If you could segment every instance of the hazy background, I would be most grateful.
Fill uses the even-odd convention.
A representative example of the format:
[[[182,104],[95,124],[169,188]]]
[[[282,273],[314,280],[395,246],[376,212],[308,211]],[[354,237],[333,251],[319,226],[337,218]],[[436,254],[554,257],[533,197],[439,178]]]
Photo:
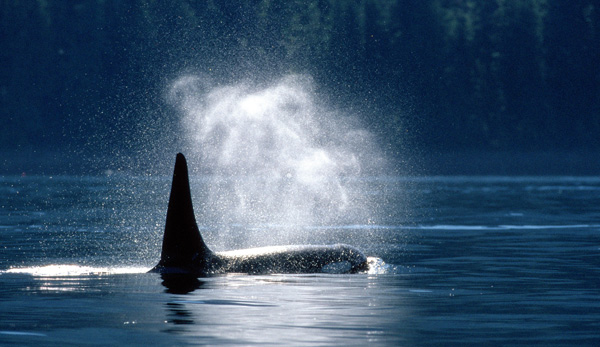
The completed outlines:
[[[199,76],[213,87],[244,83],[268,85],[290,74],[309,76],[320,104],[350,118],[371,133],[391,164],[392,174],[599,174],[600,166],[600,5],[597,0],[566,1],[552,0],[445,0],[211,1],[129,1],[107,0],[67,1],[0,1],[0,174],[102,173],[106,170],[137,172],[169,172],[176,152],[187,148],[181,112],[167,97],[172,84],[183,75]]]

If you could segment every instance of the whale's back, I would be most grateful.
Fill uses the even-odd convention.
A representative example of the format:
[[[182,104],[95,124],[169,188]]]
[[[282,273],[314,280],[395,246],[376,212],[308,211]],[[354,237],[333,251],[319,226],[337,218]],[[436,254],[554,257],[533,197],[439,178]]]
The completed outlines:
[[[220,258],[221,264],[218,272],[231,273],[263,274],[270,273],[309,273],[330,272],[355,273],[367,269],[367,258],[362,252],[351,246],[340,244],[334,245],[277,246],[257,248],[215,253],[216,257]]]

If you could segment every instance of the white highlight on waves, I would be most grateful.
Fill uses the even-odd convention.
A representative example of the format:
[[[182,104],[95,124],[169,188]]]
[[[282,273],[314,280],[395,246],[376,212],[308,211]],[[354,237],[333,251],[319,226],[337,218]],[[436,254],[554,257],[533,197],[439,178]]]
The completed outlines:
[[[13,273],[26,274],[38,277],[64,277],[75,276],[98,275],[127,274],[134,274],[147,272],[150,269],[146,267],[96,267],[73,265],[68,265],[52,264],[54,265],[39,266],[20,268],[13,268],[3,271],[6,273]]]
[[[0,331],[0,335],[4,335],[21,336],[26,336],[43,337],[47,337],[48,335],[46,334],[34,332],[16,331]]]
[[[393,273],[395,269],[394,268],[393,266],[386,263],[380,258],[376,257],[367,257],[367,260],[369,267],[367,271],[368,275],[378,275],[382,274]]]

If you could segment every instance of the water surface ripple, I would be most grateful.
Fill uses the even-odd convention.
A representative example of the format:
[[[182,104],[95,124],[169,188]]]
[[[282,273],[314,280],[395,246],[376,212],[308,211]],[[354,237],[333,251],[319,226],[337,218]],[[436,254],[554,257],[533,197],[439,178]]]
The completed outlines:
[[[204,278],[170,277],[144,273],[157,262],[170,178],[88,177],[1,177],[0,188],[0,344],[39,345],[107,345],[122,344],[185,345],[366,345],[599,345],[600,336],[600,179],[592,177],[371,177],[352,180],[380,200],[380,219],[369,222],[348,218],[329,225],[241,225],[230,228],[241,233],[265,233],[265,243],[271,230],[288,227],[292,243],[319,243],[342,242],[354,244],[371,256],[372,272],[354,275],[327,274],[250,276],[234,275]],[[196,201],[201,201],[203,179],[193,180]],[[208,235],[218,233],[198,215],[200,227]]]

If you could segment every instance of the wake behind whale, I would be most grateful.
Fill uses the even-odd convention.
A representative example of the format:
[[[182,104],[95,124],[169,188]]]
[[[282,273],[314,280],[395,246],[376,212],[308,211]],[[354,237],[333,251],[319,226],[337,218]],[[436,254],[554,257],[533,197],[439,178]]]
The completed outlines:
[[[168,208],[160,262],[149,272],[154,272],[166,274],[181,273],[205,276],[213,274],[234,273],[260,274],[273,273],[316,273],[320,272],[351,273],[367,270],[368,266],[367,259],[363,253],[354,247],[342,244],[319,246],[308,245],[302,246],[290,246],[266,247],[226,252],[212,252],[204,242],[197,225],[192,204],[187,164],[184,155],[179,153],[176,159]]]

